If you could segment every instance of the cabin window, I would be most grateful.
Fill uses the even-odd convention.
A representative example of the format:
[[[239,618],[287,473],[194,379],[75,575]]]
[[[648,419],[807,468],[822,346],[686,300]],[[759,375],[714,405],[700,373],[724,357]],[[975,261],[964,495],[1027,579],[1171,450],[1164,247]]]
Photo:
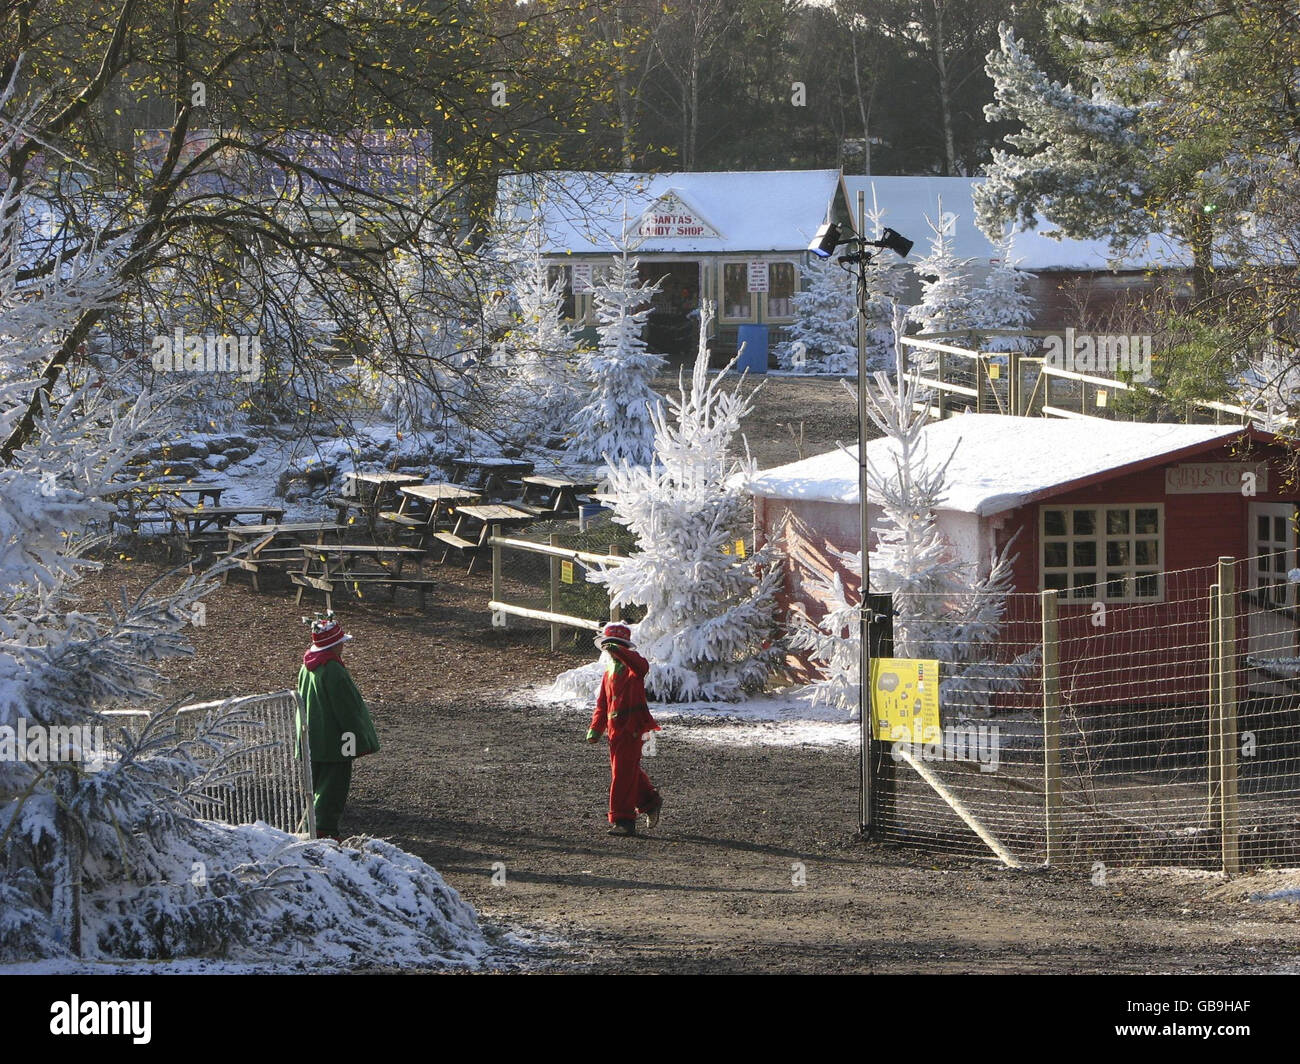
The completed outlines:
[[[549,265],[547,269],[547,286],[554,287],[558,280],[563,280],[563,293],[564,299],[561,311],[561,317],[566,320],[574,320],[576,310],[571,271],[569,265]]]
[[[723,264],[723,318],[745,320],[752,319],[752,295],[748,290],[748,266],[744,261]]]
[[[768,316],[773,319],[782,318],[793,318],[794,314],[793,296],[796,290],[796,277],[795,264],[788,262],[771,262],[769,266],[768,294],[767,298]]]
[[[1132,602],[1159,601],[1163,596],[1161,571],[1163,560],[1163,508],[1160,504],[1089,507],[1040,507],[1040,572],[1042,589],[1058,591],[1060,597],[1071,601]]]

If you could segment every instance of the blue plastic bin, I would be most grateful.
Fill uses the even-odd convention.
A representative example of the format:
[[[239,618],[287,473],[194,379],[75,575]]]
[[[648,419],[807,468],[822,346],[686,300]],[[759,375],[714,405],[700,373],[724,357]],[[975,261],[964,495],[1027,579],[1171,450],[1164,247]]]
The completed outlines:
[[[768,326],[763,324],[739,325],[738,334],[738,347],[744,346],[737,365],[738,370],[757,374],[766,373],[768,369]]]

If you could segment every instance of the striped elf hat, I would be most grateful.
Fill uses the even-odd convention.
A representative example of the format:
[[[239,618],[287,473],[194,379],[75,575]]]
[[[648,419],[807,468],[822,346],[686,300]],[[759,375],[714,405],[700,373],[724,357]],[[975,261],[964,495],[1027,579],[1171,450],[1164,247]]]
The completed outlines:
[[[312,646],[312,651],[322,651],[339,645],[352,639],[351,635],[345,633],[341,626],[335,619],[333,611],[327,611],[323,616],[317,615],[315,619],[311,620]],[[308,618],[303,618],[304,623],[308,623]]]

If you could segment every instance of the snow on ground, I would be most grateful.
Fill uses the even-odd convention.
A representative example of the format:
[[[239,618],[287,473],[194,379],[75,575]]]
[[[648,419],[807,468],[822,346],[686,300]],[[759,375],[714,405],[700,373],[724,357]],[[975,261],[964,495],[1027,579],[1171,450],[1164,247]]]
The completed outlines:
[[[660,739],[732,745],[857,747],[860,735],[859,723],[849,720],[847,712],[828,706],[812,707],[802,696],[804,687],[783,688],[736,703],[717,702],[651,703],[651,712],[664,729]],[[520,697],[552,707],[590,713],[594,706],[595,687],[588,698],[574,697],[569,688],[546,686],[525,690]],[[598,685],[600,672],[597,668],[593,674]]]

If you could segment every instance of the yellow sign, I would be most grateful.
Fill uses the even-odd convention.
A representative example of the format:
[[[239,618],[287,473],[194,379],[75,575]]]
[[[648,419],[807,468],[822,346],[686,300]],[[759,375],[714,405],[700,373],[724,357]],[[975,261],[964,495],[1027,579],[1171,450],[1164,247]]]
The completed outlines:
[[[747,557],[746,545],[744,539],[737,539],[735,542],[735,554],[742,559]]]
[[[572,561],[564,560],[560,564],[560,579],[562,583],[569,584],[573,584],[575,579],[574,574],[574,564]]]
[[[990,363],[988,367],[989,373],[989,377],[992,381],[1000,378],[1000,365],[996,363]]]
[[[940,732],[939,665],[938,660],[878,658],[871,662],[871,706],[875,727],[875,738],[885,741],[927,742]]]

